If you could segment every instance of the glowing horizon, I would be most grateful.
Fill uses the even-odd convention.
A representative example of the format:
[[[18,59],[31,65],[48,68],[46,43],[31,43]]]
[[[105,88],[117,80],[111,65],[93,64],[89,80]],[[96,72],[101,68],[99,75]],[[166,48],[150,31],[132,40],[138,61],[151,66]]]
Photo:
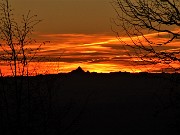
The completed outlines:
[[[28,45],[32,48],[36,48],[42,41],[51,41],[41,46],[41,51],[38,52],[37,56],[39,63],[35,60],[29,64],[29,72],[34,75],[36,74],[55,73],[65,72],[66,73],[71,71],[75,69],[80,66],[86,71],[102,73],[117,72],[121,71],[122,72],[159,72],[164,71],[161,69],[168,69],[169,66],[162,64],[157,63],[153,64],[147,61],[146,62],[142,61],[136,56],[129,56],[128,54],[134,52],[129,48],[127,49],[116,37],[112,35],[100,34],[38,34],[36,40],[40,42],[35,45]],[[178,41],[172,44],[172,46],[167,46],[161,50],[165,49],[166,51],[179,50]],[[1,65],[1,72],[5,75],[11,73],[10,68],[8,72],[8,67],[4,65],[4,69]],[[125,42],[131,43],[131,39],[128,37],[120,37],[121,39],[127,41]],[[157,33],[152,33],[154,34],[149,34],[145,35],[153,38],[156,37]],[[178,64],[173,63],[177,68]]]
[[[12,1],[13,13],[18,16],[17,19],[20,19],[21,15],[27,13],[28,9],[30,9],[32,15],[37,14],[39,19],[44,19],[41,23],[36,26],[31,38],[36,40],[36,43],[26,46],[31,48],[33,53],[37,47],[42,44],[41,48],[38,52],[35,59],[28,65],[29,70],[28,71],[40,73],[50,73],[69,72],[80,66],[86,71],[95,72],[120,72],[118,71],[127,72],[158,72],[165,71],[171,67],[178,67],[178,63],[174,62],[169,65],[165,65],[160,63],[153,63],[146,59],[143,61],[139,58],[132,48],[123,45],[133,45],[132,39],[138,44],[140,40],[143,45],[148,45],[141,35],[129,38],[123,31],[123,30],[116,27],[120,37],[119,37],[110,29],[115,25],[109,20],[117,15],[116,14],[108,0],[80,0],[76,1],[72,0],[42,0],[25,0],[15,0],[17,1]],[[154,42],[160,45],[163,41],[167,41],[168,35],[167,33],[147,33],[150,31],[145,31],[145,37]],[[164,51],[169,52],[176,51],[180,51],[179,42],[180,39],[176,39],[171,43],[165,46],[157,47],[154,45],[158,51]],[[0,69],[4,75],[10,74],[11,72],[8,66],[4,61],[0,61],[1,64]],[[179,29],[175,28],[174,27],[173,32],[179,32]],[[44,45],[43,42],[47,42]],[[2,53],[1,48],[0,53]]]

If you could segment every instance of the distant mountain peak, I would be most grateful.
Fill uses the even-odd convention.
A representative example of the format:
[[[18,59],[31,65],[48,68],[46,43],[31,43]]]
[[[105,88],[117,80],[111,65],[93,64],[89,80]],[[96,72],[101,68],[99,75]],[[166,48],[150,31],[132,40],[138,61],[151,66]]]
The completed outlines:
[[[85,73],[85,72],[80,66],[76,69],[71,71],[71,73]]]

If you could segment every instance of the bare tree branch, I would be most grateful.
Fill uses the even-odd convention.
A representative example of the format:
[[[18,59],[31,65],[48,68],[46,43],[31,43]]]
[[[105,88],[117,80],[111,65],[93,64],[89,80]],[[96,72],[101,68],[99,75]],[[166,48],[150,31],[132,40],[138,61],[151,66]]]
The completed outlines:
[[[180,29],[179,31],[180,23],[180,1],[178,0],[121,0],[113,0],[112,5],[116,13],[117,17],[113,19],[115,26],[121,28],[129,38],[131,41],[131,43],[124,41],[122,37],[119,32],[116,32],[117,36],[124,45],[133,48],[137,56],[142,59],[148,59],[152,61],[157,61],[158,58],[159,63],[170,64],[173,62],[180,62],[180,51],[169,52],[162,49],[158,50],[155,48],[166,46],[171,46],[171,44],[175,42],[179,42],[180,36]],[[156,35],[152,38],[150,38],[150,33]]]
[[[41,20],[37,19],[37,15],[31,15],[31,14],[30,10],[26,15],[22,15],[22,19],[21,23],[18,23],[15,19],[13,14],[13,10],[12,10],[8,0],[2,0],[0,4],[0,43],[1,41],[0,48],[0,55],[1,53],[0,60],[10,61],[9,62],[9,64],[11,68],[13,75],[13,76],[17,76],[17,71],[21,72],[21,75],[23,75],[26,67],[27,67],[28,63],[32,61],[37,52],[32,50],[33,51],[27,51],[30,50],[32,49],[25,47],[30,44],[34,42],[31,38],[31,37],[34,27],[35,26],[43,20]],[[41,46],[41,45],[37,48],[38,51]]]

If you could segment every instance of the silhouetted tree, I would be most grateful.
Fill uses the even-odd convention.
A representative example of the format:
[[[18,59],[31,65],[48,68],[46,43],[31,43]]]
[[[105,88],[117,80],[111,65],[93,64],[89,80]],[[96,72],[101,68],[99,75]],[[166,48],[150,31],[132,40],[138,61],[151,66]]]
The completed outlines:
[[[112,4],[117,14],[117,18],[114,18],[113,21],[116,27],[121,28],[121,33],[119,33],[117,29],[113,31],[117,32],[117,36],[122,43],[126,46],[132,47],[135,53],[134,57],[140,58],[143,62],[149,62],[155,64],[159,63],[163,64],[167,64],[172,67],[175,71],[179,70],[179,66],[175,68],[172,64],[173,63],[179,64],[180,60],[180,50],[176,48],[170,49],[166,46],[171,46],[174,42],[179,42],[180,36],[180,29],[179,31],[180,23],[180,0],[112,0]],[[129,37],[128,41],[122,38],[121,34],[123,34]]]
[[[34,26],[40,22],[42,20],[36,19],[38,15],[32,15],[31,16],[30,11],[26,15],[22,15],[22,18],[21,23],[19,20],[15,20],[14,16],[13,11],[10,4],[9,5],[9,0],[2,0],[0,3],[0,60],[8,62],[11,68],[13,77],[18,75],[16,74],[23,75],[25,71],[25,69],[28,65],[28,62],[30,62],[36,53],[35,51],[30,48],[27,48],[27,45],[33,44],[31,43],[35,41],[31,39],[31,37]],[[36,49],[35,50],[39,50],[39,47]]]
[[[41,43],[37,48],[33,49],[27,46],[36,42],[31,38],[31,36],[35,25],[42,21],[38,19],[37,20],[37,15],[31,15],[30,10],[26,15],[22,15],[22,20],[15,19],[11,5],[9,4],[9,0],[1,0],[0,3],[0,62],[4,62],[8,64],[10,67],[12,72],[12,76],[15,77],[12,84],[13,88],[11,91],[15,99],[14,102],[16,103],[15,106],[16,114],[14,118],[16,119],[16,128],[17,134],[20,134],[21,130],[22,122],[22,105],[24,101],[23,100],[22,96],[23,91],[24,81],[23,77],[20,79],[17,78],[18,75],[23,76],[27,75],[28,77],[28,63],[32,61],[32,60],[35,56],[37,52],[40,49]],[[3,97],[7,100],[13,100],[11,99],[6,99],[6,97],[9,93],[6,92],[8,91],[3,91]],[[2,78],[2,72],[0,71],[1,74],[2,87],[7,86],[3,83],[6,81],[2,81],[5,78]],[[6,105],[7,109],[8,111],[9,107],[8,103]],[[7,114],[8,119],[9,121],[10,115],[9,117],[8,112],[7,110]]]
[[[112,6],[116,12],[117,18],[111,19],[115,25],[115,30],[113,27],[113,31],[116,32],[118,38],[124,46],[128,51],[129,55],[138,62],[142,62],[145,64],[143,65],[150,64],[154,65],[158,64],[158,66],[162,64],[162,67],[167,66],[174,72],[179,72],[180,68],[180,50],[178,46],[180,42],[180,0],[112,0]],[[154,94],[157,100],[158,100],[157,104],[161,105],[157,109],[158,115],[166,110],[172,109],[174,113],[175,112],[179,113],[180,98],[179,87],[179,77],[175,75],[171,77],[171,83],[168,84],[171,88],[166,89],[169,93],[167,97],[162,101],[163,96],[162,96],[165,92],[164,88],[162,93],[157,89]],[[174,122],[174,127],[179,127],[180,123],[178,117],[176,122]],[[120,27],[120,31],[116,30]],[[168,78],[163,77],[164,79]]]

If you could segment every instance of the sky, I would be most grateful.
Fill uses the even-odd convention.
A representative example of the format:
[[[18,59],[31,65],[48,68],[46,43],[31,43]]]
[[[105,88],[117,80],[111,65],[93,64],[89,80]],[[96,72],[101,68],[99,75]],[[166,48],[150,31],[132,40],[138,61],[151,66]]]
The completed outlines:
[[[81,33],[88,34],[107,33],[111,33],[110,24],[110,19],[113,15],[113,10],[110,3],[110,0],[10,0],[12,1],[12,5],[14,8],[17,14],[22,15],[20,14],[25,13],[29,10],[31,10],[33,14],[37,14],[38,15],[40,19],[44,19],[40,26],[38,26],[38,31],[42,32],[43,33],[54,33],[52,34],[59,33],[64,33],[62,34],[69,33]]]
[[[111,18],[115,18],[116,14],[113,8],[110,4],[111,0],[9,0],[12,6],[15,17],[20,18],[22,14],[26,14],[30,10],[32,15],[38,15],[38,19],[42,19],[42,22],[35,26],[33,35],[36,41],[40,44],[45,41],[51,41],[41,46],[41,51],[37,54],[41,58],[40,62],[34,61],[30,67],[33,72],[44,73],[50,73],[69,72],[74,69],[80,66],[86,71],[95,72],[116,72],[120,71],[127,72],[160,71],[161,66],[157,64],[156,65],[148,63],[145,64],[137,61],[136,59],[129,56],[129,52],[133,51],[129,48],[125,48],[122,43],[117,39],[116,35],[111,28],[114,24],[112,23]],[[154,35],[146,35],[152,38],[157,36],[156,32]],[[130,43],[129,38],[123,37],[123,39]],[[179,48],[174,45],[173,49]],[[165,49],[169,49],[171,48],[166,47]]]

